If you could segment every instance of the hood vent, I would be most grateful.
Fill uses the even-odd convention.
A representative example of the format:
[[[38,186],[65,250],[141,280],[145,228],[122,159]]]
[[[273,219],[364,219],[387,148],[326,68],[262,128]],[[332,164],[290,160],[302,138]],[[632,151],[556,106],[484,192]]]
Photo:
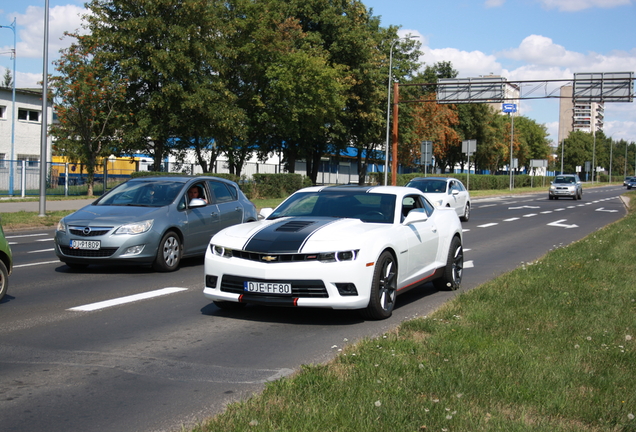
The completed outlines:
[[[309,226],[315,223],[314,221],[290,221],[278,227],[275,231],[280,232],[296,232],[300,231]]]

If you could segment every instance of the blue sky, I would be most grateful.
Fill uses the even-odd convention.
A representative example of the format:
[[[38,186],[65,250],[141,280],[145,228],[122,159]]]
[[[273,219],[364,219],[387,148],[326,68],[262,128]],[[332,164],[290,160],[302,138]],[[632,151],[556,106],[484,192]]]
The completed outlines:
[[[572,79],[575,72],[636,72],[636,0],[362,0],[380,18],[383,26],[395,25],[401,27],[400,34],[418,35],[424,54],[422,61],[429,65],[442,61],[450,61],[461,77],[475,77],[492,73],[503,76],[512,81],[531,80]],[[35,87],[41,79],[44,66],[42,61],[43,43],[44,0],[0,0],[0,25],[9,26],[16,18],[17,55],[17,87]],[[80,27],[84,0],[49,0],[49,61],[57,57],[59,49],[68,45],[68,40],[62,38],[64,31],[72,31]],[[636,103],[606,103],[605,112],[605,132],[607,136],[636,142]],[[558,123],[558,99],[521,102],[520,113],[548,126],[551,139],[555,140]],[[0,27],[0,75],[5,68],[12,69],[13,31]],[[48,66],[49,74],[55,71]]]

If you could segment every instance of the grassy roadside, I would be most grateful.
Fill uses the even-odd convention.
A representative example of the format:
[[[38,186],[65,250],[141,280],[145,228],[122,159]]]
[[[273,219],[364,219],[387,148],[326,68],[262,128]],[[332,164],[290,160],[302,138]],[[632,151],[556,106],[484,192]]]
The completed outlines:
[[[461,294],[430,316],[405,322],[395,330],[346,348],[337,358],[327,365],[307,365],[295,376],[268,384],[263,393],[243,402],[231,404],[224,413],[196,427],[194,431],[494,431],[636,431],[636,383],[634,376],[636,361],[636,293],[634,280],[636,240],[636,194],[630,192],[630,211],[627,217],[567,247],[553,250],[541,259],[500,277],[478,288]]]

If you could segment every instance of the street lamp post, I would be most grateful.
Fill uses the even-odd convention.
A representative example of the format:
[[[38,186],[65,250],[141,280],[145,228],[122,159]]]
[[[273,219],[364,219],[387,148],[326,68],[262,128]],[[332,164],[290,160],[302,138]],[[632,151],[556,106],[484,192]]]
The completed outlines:
[[[385,153],[384,186],[388,185],[389,150],[390,144],[389,140],[390,118],[391,96],[392,72],[392,54],[394,46],[401,40],[406,40],[420,37],[418,36],[406,36],[408,37],[399,38],[392,42],[390,49],[390,55],[389,72],[388,79],[387,102],[386,127],[386,144]]]
[[[14,154],[15,150],[15,110],[16,88],[16,18],[15,18],[10,26],[4,26],[0,25],[0,28],[8,28],[13,31],[14,45],[12,56],[13,60],[12,93],[12,112],[11,135],[10,163],[9,170],[10,168],[9,183],[9,196],[12,196],[14,192],[14,171],[13,167],[15,156]]]
[[[48,59],[49,25],[49,0],[45,0],[44,31],[43,58],[43,76],[42,99],[41,143],[40,168],[40,190],[39,217],[46,217],[46,211],[47,161],[47,124],[48,116],[47,112],[48,102]]]
[[[593,132],[593,152],[592,171],[592,184],[594,184],[595,180],[596,169],[595,154],[596,138],[595,129]]]

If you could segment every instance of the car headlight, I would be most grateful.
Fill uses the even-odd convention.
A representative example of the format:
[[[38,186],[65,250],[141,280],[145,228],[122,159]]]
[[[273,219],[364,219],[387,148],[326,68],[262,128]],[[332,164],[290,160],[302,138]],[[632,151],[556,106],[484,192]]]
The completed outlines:
[[[56,229],[56,231],[61,232],[66,232],[66,225],[63,218],[58,223]]]
[[[210,250],[214,255],[226,258],[230,258],[233,256],[232,251],[232,250],[219,245],[210,244]]]
[[[348,251],[327,252],[318,254],[317,260],[323,262],[333,262],[352,261],[357,258],[358,250],[346,250]]]
[[[139,234],[144,233],[148,231],[152,228],[154,220],[147,220],[145,221],[127,224],[121,226],[116,230],[114,234],[128,234],[130,235],[135,234]]]
[[[552,191],[556,190],[556,187],[552,185],[551,185],[549,189]]]

